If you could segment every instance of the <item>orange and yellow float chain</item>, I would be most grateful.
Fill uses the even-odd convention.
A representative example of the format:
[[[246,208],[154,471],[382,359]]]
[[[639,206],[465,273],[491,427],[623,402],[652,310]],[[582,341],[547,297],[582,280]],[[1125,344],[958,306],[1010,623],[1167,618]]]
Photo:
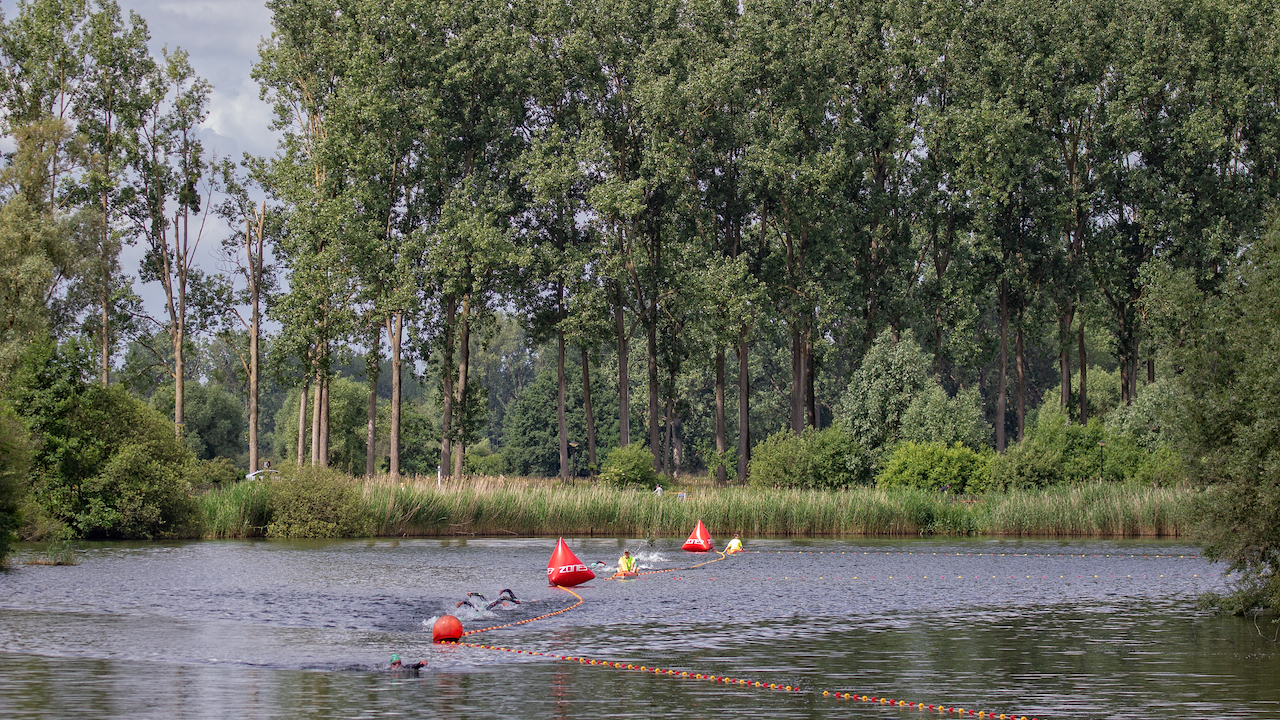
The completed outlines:
[[[898,551],[832,551],[779,550],[744,550],[745,553],[762,554],[786,554],[873,555],[941,556],[962,557],[1046,557],[1113,558],[1176,559],[1204,559],[1197,555],[1147,554],[1130,554],[1114,553],[1110,554],[1060,553],[999,553],[969,552],[965,553]]]
[[[748,679],[669,669],[653,666],[641,665],[550,653],[471,643],[457,643],[458,646],[545,658],[593,666],[598,666],[684,679],[702,680],[721,684],[798,693],[809,692],[800,686],[754,681]],[[820,694],[824,697],[868,703],[969,717],[992,718],[999,720],[1038,720],[1038,718],[941,705],[935,705],[853,693],[823,690]]]

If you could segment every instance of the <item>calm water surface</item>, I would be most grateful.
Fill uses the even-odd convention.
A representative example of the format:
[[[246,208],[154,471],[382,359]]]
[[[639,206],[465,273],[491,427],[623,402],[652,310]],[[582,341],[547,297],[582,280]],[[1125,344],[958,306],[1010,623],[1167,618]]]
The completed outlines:
[[[469,630],[535,617],[573,604],[572,595],[546,586],[545,567],[554,543],[546,538],[314,542],[248,541],[86,545],[78,567],[18,565],[0,575],[0,718],[647,718],[651,717],[820,718],[919,718],[919,712],[824,698],[823,689],[1046,718],[1280,718],[1280,651],[1245,620],[1212,616],[1194,609],[1197,594],[1226,587],[1223,568],[1205,562],[1188,546],[1147,541],[869,540],[747,541],[750,552],[701,567],[620,582],[596,580],[578,589],[585,603],[556,617],[472,636],[479,643],[801,686],[806,692],[792,694],[582,665],[548,658],[430,644],[430,623],[453,611]],[[648,545],[636,540],[574,540],[569,544],[584,561],[614,561],[624,546],[638,551],[642,569],[679,568],[707,558],[680,552],[681,537]],[[472,590],[494,598],[508,587],[525,603],[483,614],[453,607]],[[390,652],[430,661],[419,677],[399,678],[380,672]]]

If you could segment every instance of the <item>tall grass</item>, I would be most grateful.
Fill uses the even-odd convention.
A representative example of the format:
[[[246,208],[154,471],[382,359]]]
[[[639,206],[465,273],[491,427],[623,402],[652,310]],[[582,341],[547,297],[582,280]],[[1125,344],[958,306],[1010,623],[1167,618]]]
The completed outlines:
[[[809,491],[696,485],[689,488],[683,501],[670,491],[663,496],[583,482],[569,486],[553,480],[525,478],[468,478],[437,483],[436,478],[395,481],[385,478],[357,482],[377,536],[677,536],[688,533],[700,518],[718,534],[741,533],[751,536],[909,536],[922,534],[1132,537],[1179,536],[1187,530],[1191,495],[1186,491],[1112,484],[1071,486],[996,494],[967,499],[915,490],[885,490],[867,487],[838,491]],[[270,489],[264,483],[242,482],[202,496],[206,537],[242,537],[263,535],[271,514]]]

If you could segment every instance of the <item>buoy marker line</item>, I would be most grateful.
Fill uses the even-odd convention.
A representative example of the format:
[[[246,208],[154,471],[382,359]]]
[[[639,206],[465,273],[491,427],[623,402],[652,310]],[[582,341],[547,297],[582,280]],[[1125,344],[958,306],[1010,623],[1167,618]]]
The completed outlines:
[[[489,631],[517,626],[558,615],[573,609],[583,604],[584,601],[582,597],[568,588],[557,585],[556,587],[569,593],[577,598],[577,602],[572,605],[553,612],[515,622],[483,628],[467,631],[463,633],[463,637]]]
[[[875,555],[883,555],[887,556],[902,555],[969,557],[1041,557],[1052,558],[1057,557],[1068,558],[1118,558],[1169,559],[1206,559],[1201,556],[1195,555],[1151,554],[1133,554],[1039,553],[963,553],[898,551],[821,551],[771,550],[743,550],[742,553],[767,554],[786,554]]]
[[[681,679],[702,680],[720,684],[787,692],[819,694],[823,697],[927,711],[971,717],[992,718],[999,720],[1040,720],[1036,717],[969,709],[952,706],[929,704],[862,694],[834,691],[809,691],[798,685],[789,685],[782,683],[769,683],[742,678],[627,663],[519,649],[500,646],[458,642],[458,646],[545,658],[585,665],[640,672]]]

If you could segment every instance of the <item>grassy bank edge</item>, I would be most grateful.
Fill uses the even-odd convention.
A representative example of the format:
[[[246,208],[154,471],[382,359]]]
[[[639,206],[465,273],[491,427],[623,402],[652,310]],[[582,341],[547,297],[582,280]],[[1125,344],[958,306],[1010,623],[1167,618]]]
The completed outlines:
[[[748,537],[922,536],[1129,537],[1172,538],[1185,536],[1191,525],[1193,491],[1122,484],[1086,484],[961,498],[909,489],[891,490],[863,487],[837,491],[812,491],[704,486],[689,488],[683,500],[671,491],[660,497],[648,492],[587,483],[568,485],[542,479],[468,478],[438,485],[435,478],[396,482],[388,478],[355,481],[353,487],[376,537],[538,537],[542,536],[665,537],[686,535],[700,519],[717,535],[740,533]],[[271,486],[265,482],[243,481],[198,495],[203,538],[266,537],[272,510]]]

